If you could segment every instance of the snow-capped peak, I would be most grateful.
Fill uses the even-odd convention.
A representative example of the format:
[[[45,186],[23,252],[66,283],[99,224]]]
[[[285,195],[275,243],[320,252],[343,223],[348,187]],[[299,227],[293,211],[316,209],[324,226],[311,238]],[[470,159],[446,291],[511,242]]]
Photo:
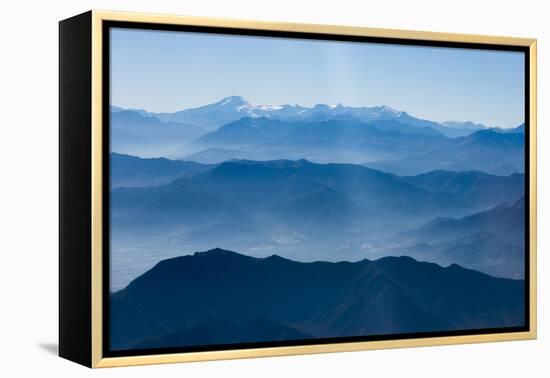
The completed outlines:
[[[384,105],[380,107],[382,111],[395,114],[399,114],[401,112],[397,110],[388,106]]]
[[[250,103],[247,101],[241,96],[230,96],[222,99],[219,103],[220,105],[225,106],[250,106]]]
[[[473,130],[484,129],[488,127],[484,125],[479,123],[475,123],[471,121],[446,121],[441,123],[446,127],[455,128],[471,129]]]
[[[260,105],[255,108],[257,108],[261,110],[268,111],[273,111],[280,110],[284,107],[281,105]]]

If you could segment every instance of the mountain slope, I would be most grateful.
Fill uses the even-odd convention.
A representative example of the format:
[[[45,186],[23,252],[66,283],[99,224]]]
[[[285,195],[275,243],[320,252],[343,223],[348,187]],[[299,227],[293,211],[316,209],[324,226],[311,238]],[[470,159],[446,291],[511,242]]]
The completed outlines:
[[[154,114],[160,119],[167,121],[189,123],[199,125],[209,130],[213,130],[222,125],[234,121],[247,115],[252,106],[243,98],[239,96],[229,96],[215,103],[209,104],[172,113],[160,113]]]
[[[193,183],[196,187],[239,205],[243,208],[264,207],[278,201],[284,201],[317,191],[321,187],[326,187],[349,198],[367,210],[380,210],[416,214],[422,213],[445,212],[463,209],[464,204],[451,195],[444,193],[433,193],[417,188],[395,176],[354,164],[317,164],[304,160],[295,161],[283,160],[261,162],[241,160],[222,163],[217,167],[192,179]]]
[[[481,124],[477,124],[470,121],[465,122],[453,121],[447,121],[442,123],[442,125],[451,128],[458,129],[471,130],[475,131],[480,130],[487,128],[485,125]]]
[[[523,174],[514,174],[507,176],[498,176],[476,171],[470,171],[460,172],[436,170],[428,173],[409,177],[403,177],[404,180],[419,188],[435,193],[442,192],[451,194],[460,199],[476,207],[491,207],[504,202],[508,202],[516,200],[524,195],[525,187],[525,178]]]
[[[285,340],[303,337],[329,337],[350,336],[518,326],[523,325],[523,281],[498,279],[456,266],[444,268],[434,264],[420,263],[410,258],[386,258],[375,261],[364,260],[353,263],[300,263],[275,256],[258,259],[219,249],[163,261],[134,281],[124,289],[111,295],[111,321],[114,325],[110,340],[112,348],[119,349],[216,342],[229,343],[247,341]]]
[[[524,172],[525,154],[525,136],[521,133],[503,133],[492,128],[475,132],[467,136],[448,140],[444,143],[435,145],[424,153],[416,154],[398,160],[372,161],[364,164],[370,167],[394,173],[400,175],[415,175],[435,170],[462,171],[478,170],[495,175],[507,175]]]
[[[265,117],[251,118],[246,117],[224,125],[200,138],[192,144],[196,147],[204,150],[213,149],[235,149],[245,151],[256,160],[265,160],[284,159],[295,160],[303,158],[319,162],[361,162],[368,159],[385,159],[407,156],[419,150],[423,150],[447,143],[451,140],[429,127],[418,127],[392,120],[380,120],[367,123],[352,117],[344,118],[283,120]]]
[[[259,155],[261,156],[261,154],[244,151],[235,149],[213,148],[208,148],[201,151],[186,155],[180,158],[180,160],[185,161],[190,161],[197,162],[203,164],[215,164],[224,162],[230,160],[272,160],[268,158],[266,159],[258,159]]]
[[[478,233],[458,238],[439,247],[437,252],[434,253],[435,261],[444,265],[455,263],[490,274],[494,276],[513,278],[524,278],[525,268],[525,247],[507,243],[487,231],[483,231]]]
[[[452,218],[437,218],[414,230],[399,233],[387,243],[393,246],[384,253],[394,255],[405,254],[421,260],[432,261],[442,265],[448,265],[454,263],[500,277],[520,278],[524,277],[525,263],[525,210],[524,197],[514,202],[506,203],[494,207],[488,210],[458,219]]]
[[[133,348],[140,349],[195,346],[218,345],[237,343],[264,342],[290,340],[302,340],[314,337],[307,334],[269,320],[263,319],[255,319],[247,321],[236,321],[227,319],[212,317],[205,317],[202,323],[193,327],[169,333],[145,341],[137,344]]]
[[[218,198],[207,193],[200,192],[185,184],[187,179],[180,179],[175,182],[164,186],[137,188],[118,188],[111,191],[111,212],[112,226],[118,232],[126,231],[132,233],[141,230],[145,232],[159,232],[166,233],[171,231],[176,227],[184,226],[195,228],[216,224],[220,225],[228,223],[253,223],[248,215],[223,199]]]
[[[291,123],[261,117],[259,118],[243,118],[233,122],[227,123],[218,129],[203,136],[194,143],[199,144],[213,146],[229,146],[236,148],[253,144],[260,144],[268,142],[272,140],[281,138],[288,134],[292,129],[299,126]]]
[[[341,162],[362,163],[373,168],[391,172],[400,175],[413,175],[434,170],[468,171],[477,170],[500,175],[507,175],[524,170],[524,134],[520,132],[503,132],[496,129],[487,129],[477,130],[468,125],[468,136],[449,137],[439,130],[442,126],[428,122],[420,122],[402,115],[394,119],[377,119],[366,122],[353,116],[327,117],[315,113],[308,118],[290,119],[281,120],[273,117],[244,117],[223,125],[195,141],[192,147],[202,150],[241,150],[241,154],[227,154],[228,159],[245,155],[255,160],[289,159],[294,160],[302,158],[317,162]]]
[[[111,134],[110,138],[111,144],[111,152],[147,157],[167,156],[172,150],[196,139],[206,132],[202,127],[189,124],[172,122],[164,122],[157,118],[157,117],[131,110],[111,110]]]
[[[400,237],[407,238],[413,238],[416,242],[429,241],[433,242],[442,241],[447,241],[452,238],[462,237],[482,231],[487,231],[512,244],[519,245],[524,245],[525,237],[525,201],[523,197],[514,202],[501,204],[488,210],[457,219],[451,218],[437,218],[427,223],[416,230],[402,233]]]
[[[145,159],[123,154],[110,153],[110,180],[111,188],[122,187],[139,187],[163,185],[182,177],[189,177],[206,171],[212,168],[212,166],[197,163],[192,161],[188,162],[183,161],[171,160],[164,158],[153,158]]]

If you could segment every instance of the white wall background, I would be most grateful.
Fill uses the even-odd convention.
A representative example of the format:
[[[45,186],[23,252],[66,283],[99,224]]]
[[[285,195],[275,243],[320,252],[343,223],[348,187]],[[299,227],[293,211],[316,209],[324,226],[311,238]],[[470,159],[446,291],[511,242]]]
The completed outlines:
[[[0,375],[5,377],[34,376],[78,377],[94,375],[104,377],[207,377],[211,376],[238,377],[365,376],[484,377],[544,377],[550,373],[550,340],[548,299],[550,280],[549,260],[546,254],[550,243],[549,151],[550,51],[550,30],[545,2],[533,0],[497,1],[464,0],[456,1],[401,0],[357,1],[347,0],[329,1],[281,0],[260,1],[232,0],[171,0],[37,1],[18,0],[3,3],[1,27],[0,87],[2,92],[0,154],[1,169],[0,208],[2,223],[0,258]],[[91,371],[55,356],[57,336],[58,155],[57,107],[58,21],[93,8],[311,23],[324,23],[421,30],[534,37],[539,38],[539,157],[539,339],[535,341],[392,350],[141,367]]]

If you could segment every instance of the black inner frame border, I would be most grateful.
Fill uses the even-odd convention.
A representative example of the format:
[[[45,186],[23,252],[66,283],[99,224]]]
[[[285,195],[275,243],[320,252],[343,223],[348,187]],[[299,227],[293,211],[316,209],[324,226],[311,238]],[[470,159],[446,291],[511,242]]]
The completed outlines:
[[[530,100],[530,50],[528,46],[507,45],[443,41],[417,40],[413,39],[346,35],[340,35],[324,33],[278,31],[206,26],[183,25],[103,20],[102,25],[102,121],[103,129],[102,142],[103,146],[102,159],[103,182],[102,187],[103,210],[102,221],[103,234],[102,247],[103,252],[102,267],[102,318],[103,322],[102,335],[102,354],[103,358],[198,352],[297,346],[374,341],[416,339],[473,335],[481,335],[520,332],[528,332],[530,328]],[[525,259],[524,326],[512,327],[459,330],[345,337],[246,343],[146,349],[110,350],[110,319],[109,315],[110,279],[110,68],[110,28],[119,28],[158,31],[171,31],[259,37],[267,37],[312,40],[317,40],[410,46],[455,48],[498,51],[524,52],[524,83],[525,165],[524,169],[525,177]]]

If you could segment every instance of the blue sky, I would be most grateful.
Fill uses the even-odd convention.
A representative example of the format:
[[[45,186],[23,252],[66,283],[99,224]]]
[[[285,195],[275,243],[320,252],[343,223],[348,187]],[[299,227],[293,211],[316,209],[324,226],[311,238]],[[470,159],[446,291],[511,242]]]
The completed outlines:
[[[254,105],[298,104],[308,106],[318,103],[340,103],[351,106],[387,105],[399,110],[404,110],[415,116],[437,121],[455,120],[480,122],[488,126],[515,127],[524,121],[524,62],[522,53],[392,45],[219,35],[181,32],[149,31],[114,28],[111,37],[111,101],[113,105],[129,108],[141,108],[155,112],[171,112],[215,102],[228,95],[241,95]]]

